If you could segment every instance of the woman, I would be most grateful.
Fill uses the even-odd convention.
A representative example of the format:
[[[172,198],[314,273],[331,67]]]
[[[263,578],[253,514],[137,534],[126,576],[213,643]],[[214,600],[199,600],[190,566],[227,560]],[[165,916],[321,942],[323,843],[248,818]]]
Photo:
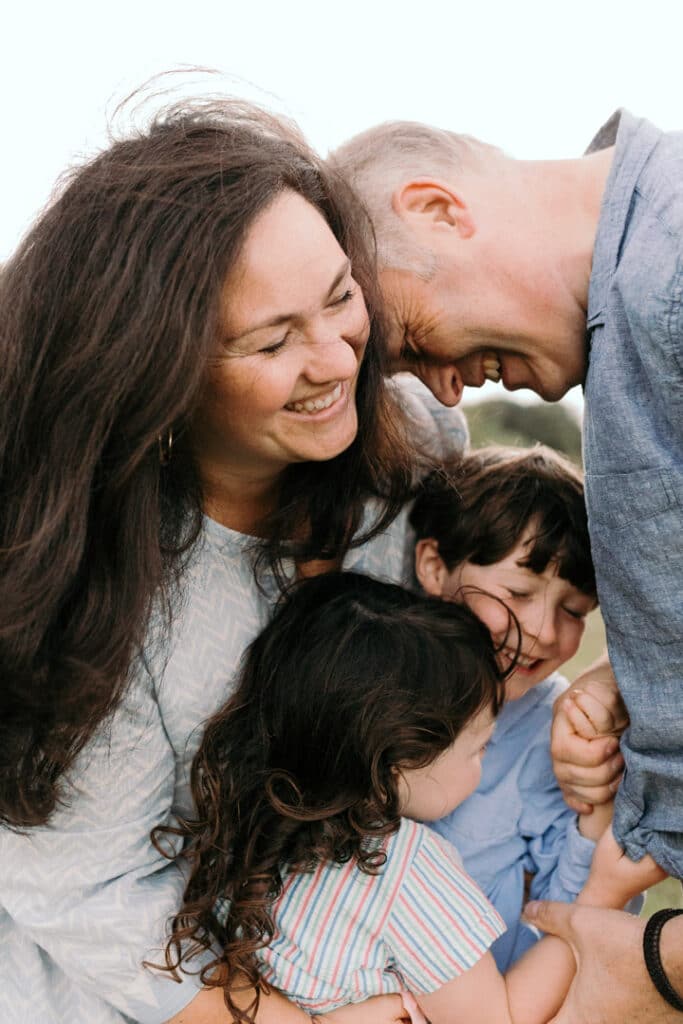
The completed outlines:
[[[396,410],[382,383],[371,269],[353,203],[291,127],[243,103],[208,104],[171,110],[142,136],[119,142],[76,173],[4,270],[0,287],[2,390],[0,397],[0,634],[3,686],[0,701],[1,855],[0,928],[3,951],[0,1016],[52,1022],[227,1021],[227,1010],[195,977],[176,983],[141,964],[159,959],[167,921],[181,901],[182,879],[149,842],[150,829],[190,810],[186,773],[206,718],[223,703],[242,652],[266,619],[280,582],[302,564],[320,559],[399,577],[403,571],[404,502],[414,473]],[[274,994],[262,998],[257,1021],[301,1021],[301,1013]]]

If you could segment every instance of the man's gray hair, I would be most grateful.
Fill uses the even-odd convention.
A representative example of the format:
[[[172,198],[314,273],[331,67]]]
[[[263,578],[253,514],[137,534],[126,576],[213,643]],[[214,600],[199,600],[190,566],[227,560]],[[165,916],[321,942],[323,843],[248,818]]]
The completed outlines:
[[[353,137],[330,154],[327,161],[355,190],[366,207],[375,230],[379,266],[411,271],[428,280],[433,274],[435,269],[435,254],[419,246],[392,206],[392,195],[398,186],[414,177],[436,175],[452,180],[455,175],[482,165],[485,155],[494,152],[494,148],[469,137],[420,123],[407,121],[393,121],[380,124]]]

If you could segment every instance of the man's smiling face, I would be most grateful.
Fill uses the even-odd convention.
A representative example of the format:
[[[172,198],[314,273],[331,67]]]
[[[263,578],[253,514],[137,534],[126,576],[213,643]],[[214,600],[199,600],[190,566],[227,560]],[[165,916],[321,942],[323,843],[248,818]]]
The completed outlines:
[[[524,289],[510,288],[510,281],[497,280],[495,273],[481,274],[481,286],[463,288],[456,273],[450,274],[439,265],[430,280],[425,280],[410,271],[387,269],[381,273],[381,282],[389,323],[388,344],[392,371],[413,371],[445,405],[456,405],[460,400],[465,386],[481,387],[487,379],[502,382],[507,391],[529,388],[547,401],[557,401],[571,387],[583,381],[586,367],[586,352],[581,319],[575,325],[544,314],[544,305],[540,291],[537,304],[527,296],[525,309]]]

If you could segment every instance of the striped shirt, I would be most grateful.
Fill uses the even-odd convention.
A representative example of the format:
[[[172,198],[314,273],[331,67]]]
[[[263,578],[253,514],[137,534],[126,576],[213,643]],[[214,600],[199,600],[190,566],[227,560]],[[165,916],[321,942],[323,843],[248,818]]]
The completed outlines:
[[[463,868],[458,853],[451,844],[417,822],[403,818],[398,832],[384,840],[387,861],[376,876],[362,873],[353,860],[343,864],[324,862],[313,873],[289,875],[273,908],[276,930],[274,940],[258,954],[264,978],[309,1012],[322,1013],[384,993],[396,993],[405,988],[418,995],[437,990],[473,966],[505,929],[501,918]]]

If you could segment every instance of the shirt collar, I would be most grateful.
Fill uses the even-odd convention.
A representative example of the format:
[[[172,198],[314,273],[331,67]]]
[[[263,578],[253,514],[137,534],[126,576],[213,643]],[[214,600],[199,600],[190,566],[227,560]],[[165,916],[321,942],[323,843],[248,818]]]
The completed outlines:
[[[609,285],[616,267],[622,239],[626,229],[633,192],[643,168],[660,138],[661,132],[647,120],[635,117],[621,108],[615,112],[596,134],[585,153],[589,154],[614,145],[615,153],[607,180],[598,223],[589,287],[587,325],[589,329],[602,321]]]

